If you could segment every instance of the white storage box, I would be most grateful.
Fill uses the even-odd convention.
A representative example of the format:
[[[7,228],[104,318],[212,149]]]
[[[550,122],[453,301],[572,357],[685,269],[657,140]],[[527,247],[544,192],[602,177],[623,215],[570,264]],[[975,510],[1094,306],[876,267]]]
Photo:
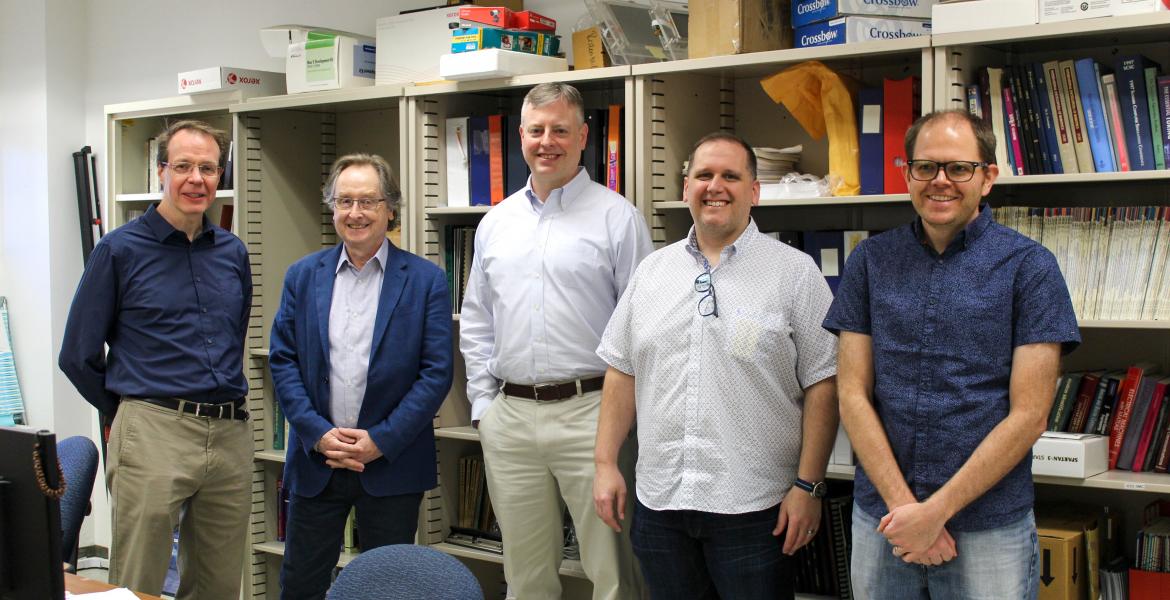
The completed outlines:
[[[459,22],[459,6],[448,6],[376,19],[376,34],[379,47],[376,66],[376,85],[431,81],[440,79],[439,69],[440,57],[451,53],[451,33],[450,24]]]
[[[283,95],[285,86],[285,77],[283,73],[227,67],[213,67],[177,73],[178,94],[194,94],[210,92],[242,90],[244,96]]]
[[[970,0],[965,1],[935,4],[932,9],[932,34],[938,34],[996,28],[1034,25],[1039,22],[1038,7],[1038,0]]]
[[[368,86],[374,85],[376,50],[371,39],[323,32],[309,31],[305,40],[289,43],[286,59],[287,90],[289,94],[302,92]]]
[[[1114,15],[1135,14],[1170,10],[1170,0],[1114,0]]]
[[[527,74],[541,73],[567,70],[567,60],[563,58],[550,57],[498,49],[483,50],[453,54],[447,54],[440,57],[439,73],[444,79],[457,80],[496,78]]]
[[[1052,432],[1045,432],[1038,441],[1034,444],[1032,470],[1034,474],[1064,477],[1085,478],[1104,472],[1108,469],[1108,437],[1099,435]]]
[[[1039,0],[1039,22],[1043,23],[1109,16],[1114,14],[1116,0]]]

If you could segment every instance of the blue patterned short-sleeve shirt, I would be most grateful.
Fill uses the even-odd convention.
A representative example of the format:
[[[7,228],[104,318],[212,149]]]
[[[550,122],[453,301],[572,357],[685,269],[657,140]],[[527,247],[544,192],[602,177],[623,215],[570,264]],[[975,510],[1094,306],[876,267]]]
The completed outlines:
[[[900,468],[916,498],[923,501],[948,481],[1009,411],[1009,385],[1014,347],[1035,343],[1061,343],[1066,354],[1081,342],[1067,287],[1053,255],[1040,244],[992,220],[990,207],[983,205],[976,220],[966,227],[941,256],[925,240],[919,220],[863,241],[848,259],[835,299],[823,324],[830,332],[849,331],[872,336],[875,379],[873,401]],[[959,532],[999,527],[1023,517],[1033,505],[1030,453],[997,484],[957,514],[946,526]],[[860,465],[856,473],[855,498],[858,505],[876,519],[889,509]]]

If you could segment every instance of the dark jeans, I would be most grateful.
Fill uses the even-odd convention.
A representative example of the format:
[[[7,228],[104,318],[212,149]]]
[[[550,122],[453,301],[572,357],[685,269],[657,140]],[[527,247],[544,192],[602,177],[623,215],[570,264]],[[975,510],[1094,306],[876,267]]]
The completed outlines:
[[[790,558],[782,553],[782,539],[771,534],[778,517],[779,505],[757,512],[730,515],[693,511],[654,511],[636,501],[631,532],[631,540],[652,600],[755,600],[793,599],[794,593]]]
[[[314,498],[291,494],[286,532],[285,552],[280,577],[282,600],[323,599],[330,584],[330,575],[339,558],[345,525],[351,507],[355,507],[358,535],[362,549],[366,550],[386,545],[414,543],[422,493],[380,497],[369,496],[362,488],[357,472],[337,468],[322,493]]]

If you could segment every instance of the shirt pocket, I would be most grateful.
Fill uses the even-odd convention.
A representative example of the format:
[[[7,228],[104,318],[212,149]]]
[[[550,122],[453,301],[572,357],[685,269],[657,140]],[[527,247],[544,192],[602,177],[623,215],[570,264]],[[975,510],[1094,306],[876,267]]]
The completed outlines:
[[[729,313],[721,313],[720,317],[729,318],[730,329],[728,339],[728,353],[736,359],[747,362],[755,362],[765,360],[776,360],[778,354],[783,357],[791,356],[791,336],[792,330],[784,311],[763,311],[744,308],[738,308]]]

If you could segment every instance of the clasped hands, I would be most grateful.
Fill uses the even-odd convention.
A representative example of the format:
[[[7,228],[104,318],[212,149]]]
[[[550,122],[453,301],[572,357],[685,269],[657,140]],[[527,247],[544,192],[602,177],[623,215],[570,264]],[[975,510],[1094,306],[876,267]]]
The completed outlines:
[[[364,471],[365,465],[383,455],[374,443],[368,432],[362,429],[345,428],[335,427],[324,434],[313,448],[326,457],[326,464],[332,468],[343,468],[358,472]]]
[[[937,566],[953,559],[957,556],[957,550],[954,540],[944,526],[946,518],[930,504],[918,502],[901,505],[894,508],[880,520],[877,531],[883,535],[892,546],[892,553],[908,563]]]

